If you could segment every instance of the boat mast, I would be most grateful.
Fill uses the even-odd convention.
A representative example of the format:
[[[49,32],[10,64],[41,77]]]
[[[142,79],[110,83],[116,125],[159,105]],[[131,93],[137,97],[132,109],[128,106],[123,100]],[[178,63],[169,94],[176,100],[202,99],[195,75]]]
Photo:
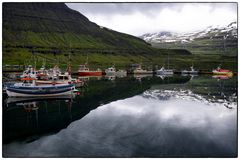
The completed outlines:
[[[71,42],[70,44],[70,52],[68,54],[68,62],[67,71],[71,76],[71,55],[72,51],[71,46]]]
[[[223,38],[224,44],[224,49],[223,56],[225,54],[226,56],[226,41],[227,35],[225,36],[224,34]]]
[[[87,52],[87,56],[86,60],[85,65],[88,65],[88,54]]]
[[[169,52],[168,54],[168,70],[169,68]]]

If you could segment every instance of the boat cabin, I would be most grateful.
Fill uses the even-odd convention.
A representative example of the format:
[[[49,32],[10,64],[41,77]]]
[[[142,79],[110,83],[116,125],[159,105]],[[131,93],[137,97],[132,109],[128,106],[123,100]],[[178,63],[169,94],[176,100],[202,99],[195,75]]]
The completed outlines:
[[[85,66],[87,65],[79,65],[79,71],[89,71],[89,68],[87,67]]]

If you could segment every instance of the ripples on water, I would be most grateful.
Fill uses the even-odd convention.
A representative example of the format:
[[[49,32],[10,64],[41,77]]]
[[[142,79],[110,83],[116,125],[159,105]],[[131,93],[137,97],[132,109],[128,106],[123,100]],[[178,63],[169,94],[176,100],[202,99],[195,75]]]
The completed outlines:
[[[8,157],[236,157],[237,153],[237,111],[236,94],[232,95],[233,102],[225,99],[214,99],[214,97],[209,97],[196,94],[189,90],[148,89],[141,94],[122,100],[118,100],[101,106],[91,112],[81,119],[73,122],[66,128],[53,135],[44,136],[30,143],[22,142],[13,142],[9,144],[3,145],[4,152],[4,156]]]

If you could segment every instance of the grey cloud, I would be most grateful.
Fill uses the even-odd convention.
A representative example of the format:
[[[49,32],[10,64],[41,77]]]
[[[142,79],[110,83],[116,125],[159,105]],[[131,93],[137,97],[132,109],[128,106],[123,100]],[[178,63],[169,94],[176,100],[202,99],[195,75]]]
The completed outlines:
[[[82,13],[89,14],[100,14],[104,15],[109,14],[123,14],[121,15],[131,14],[137,12],[142,12],[148,14],[150,14],[154,12],[157,13],[157,12],[161,12],[162,9],[167,8],[173,8],[177,10],[179,10],[183,4],[177,3],[67,3],[67,6],[73,9],[77,10]]]
[[[69,7],[78,11],[84,14],[95,14],[99,15],[116,14],[123,14],[121,15],[131,14],[137,12],[141,12],[151,16],[155,13],[155,14],[162,11],[162,10],[167,8],[175,10],[180,12],[184,6],[188,4],[195,5],[204,5],[212,7],[212,11],[213,11],[217,8],[227,8],[227,9],[236,11],[237,9],[237,4],[235,3],[66,3],[68,7]]]

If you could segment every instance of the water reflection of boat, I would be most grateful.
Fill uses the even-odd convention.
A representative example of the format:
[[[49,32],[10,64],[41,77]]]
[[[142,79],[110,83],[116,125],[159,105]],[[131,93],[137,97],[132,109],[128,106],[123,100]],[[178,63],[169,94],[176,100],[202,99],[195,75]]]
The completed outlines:
[[[142,78],[151,77],[154,75],[150,74],[134,74],[133,77],[138,80],[141,80]]]
[[[115,75],[111,76],[109,75],[105,75],[105,78],[112,81],[116,79],[116,76]]]
[[[16,105],[21,106],[23,106],[26,111],[30,112],[31,111],[37,110],[40,108],[37,106],[37,102],[27,102],[23,103],[16,103]]]
[[[89,81],[91,79],[95,79],[99,80],[103,77],[101,76],[80,76],[77,78],[84,82]]]
[[[168,74],[164,75],[156,75],[156,77],[158,77],[162,79],[163,80],[166,78],[173,77],[173,75],[172,74],[166,75]]]
[[[198,75],[194,75],[190,74],[191,78],[190,77],[190,81],[194,79],[194,77],[198,77]]]
[[[22,98],[18,97],[9,97],[6,99],[6,103],[8,104],[17,103],[24,103],[31,102],[35,101],[33,102],[41,101],[56,100],[66,100],[75,98],[77,96],[74,94],[70,95],[67,95],[55,97],[20,97]]]
[[[221,79],[228,79],[232,77],[232,75],[215,75],[213,76],[212,77],[212,78]]]
[[[196,77],[199,75],[197,74],[181,74],[181,76],[185,77],[189,77],[190,75],[190,80],[193,80],[195,76]]]

